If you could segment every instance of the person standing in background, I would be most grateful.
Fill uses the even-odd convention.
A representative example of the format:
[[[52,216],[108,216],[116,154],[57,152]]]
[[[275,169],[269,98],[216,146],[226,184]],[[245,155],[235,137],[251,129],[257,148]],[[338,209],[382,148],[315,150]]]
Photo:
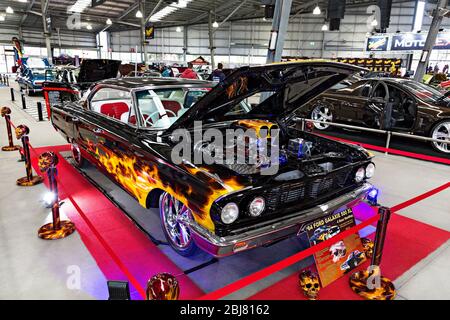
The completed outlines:
[[[214,70],[210,76],[209,79],[210,80],[221,83],[226,77],[222,69],[223,69],[223,65],[222,63],[218,63],[218,65],[217,69]]]
[[[191,79],[198,79],[198,78],[197,74],[193,70],[193,65],[190,61],[188,64],[188,68],[185,70],[183,72],[180,76],[180,78]]]
[[[437,63],[434,68],[434,72],[435,74],[439,73],[439,67]]]

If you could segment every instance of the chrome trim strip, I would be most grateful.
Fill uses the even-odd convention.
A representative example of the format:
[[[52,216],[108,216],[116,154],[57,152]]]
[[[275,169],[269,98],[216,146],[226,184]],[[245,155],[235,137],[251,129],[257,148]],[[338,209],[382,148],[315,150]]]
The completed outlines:
[[[248,242],[253,240],[267,243],[277,239],[277,235],[290,228],[300,228],[302,224],[314,220],[314,219],[331,213],[340,208],[350,204],[355,205],[365,199],[368,193],[373,187],[370,183],[366,183],[356,189],[327,202],[309,209],[305,210],[286,216],[282,217],[271,223],[266,222],[259,224],[262,226],[255,225],[255,229],[248,231],[244,231],[240,234],[231,236],[219,237],[192,220],[183,220],[190,228],[198,245],[203,249],[213,255],[218,256],[225,256],[233,253],[235,244],[242,242]],[[255,247],[251,245],[248,249]]]

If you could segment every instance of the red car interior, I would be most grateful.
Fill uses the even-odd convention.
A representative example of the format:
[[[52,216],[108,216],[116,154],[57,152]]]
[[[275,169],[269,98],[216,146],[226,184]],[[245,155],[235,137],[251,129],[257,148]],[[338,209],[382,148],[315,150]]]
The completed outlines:
[[[101,113],[114,118],[120,120],[122,114],[129,111],[129,109],[128,105],[124,102],[116,102],[112,103],[107,103],[102,105],[100,109]]]

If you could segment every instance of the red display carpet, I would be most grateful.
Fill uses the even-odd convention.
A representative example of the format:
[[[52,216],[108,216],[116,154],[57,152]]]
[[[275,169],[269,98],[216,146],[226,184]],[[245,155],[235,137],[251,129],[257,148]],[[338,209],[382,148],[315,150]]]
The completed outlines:
[[[393,214],[389,223],[382,261],[381,268],[382,275],[392,280],[396,279],[424,258],[433,252],[450,238],[450,232],[445,231],[403,216]],[[301,293],[298,281],[298,272],[285,278],[276,284],[265,289],[249,298],[253,300],[263,299],[274,300],[305,300],[305,296]],[[351,290],[348,283],[351,272],[320,291],[320,300],[347,300],[362,299]],[[360,269],[367,268],[368,262],[362,265]]]
[[[205,293],[152,243],[148,237],[116,206],[72,167],[61,155],[60,157],[58,181],[61,199],[65,202],[61,209],[76,225],[77,231],[103,273],[108,280],[128,280],[133,290],[132,299],[141,299],[145,297],[146,283],[150,277],[159,272],[169,272],[176,276],[180,283],[181,291],[180,299],[196,299]],[[394,280],[435,250],[450,238],[449,232],[419,222],[393,213],[389,226],[381,269],[384,276]],[[297,277],[299,273],[295,273],[254,295],[249,299],[305,299],[299,290]],[[320,291],[320,299],[356,299],[360,298],[349,289],[347,275]],[[36,156],[45,151],[53,151],[57,153],[70,150],[68,145],[39,148],[31,151],[33,167],[38,172]],[[366,216],[357,216],[356,219],[367,220]],[[440,186],[435,192],[446,189]]]
[[[61,209],[75,224],[78,233],[105,276],[109,280],[124,280],[130,282],[133,299],[144,299],[146,284],[150,277],[160,272],[168,272],[176,276],[180,284],[180,299],[193,299],[202,295],[203,291],[196,286],[172,261],[168,259],[124,213],[107,199],[104,195],[77,172],[63,157],[59,156],[60,162],[58,166],[58,184],[60,192],[60,198],[65,202]],[[31,151],[33,168],[38,172],[37,161],[37,155],[45,151],[53,151],[57,153],[63,151],[68,151],[70,147],[66,145],[53,147],[37,148]]]

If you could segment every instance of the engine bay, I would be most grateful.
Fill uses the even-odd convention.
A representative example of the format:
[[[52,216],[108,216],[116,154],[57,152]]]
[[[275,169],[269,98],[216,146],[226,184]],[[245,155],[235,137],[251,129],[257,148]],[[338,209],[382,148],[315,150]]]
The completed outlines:
[[[310,177],[324,175],[361,160],[365,159],[365,155],[358,149],[323,137],[292,128],[287,131],[279,130],[277,126],[272,126],[266,136],[259,131],[254,136],[244,135],[239,135],[228,137],[223,145],[214,141],[202,140],[194,143],[193,151],[213,159],[215,164],[223,166],[240,175],[270,175],[277,181],[297,180],[305,176]]]

